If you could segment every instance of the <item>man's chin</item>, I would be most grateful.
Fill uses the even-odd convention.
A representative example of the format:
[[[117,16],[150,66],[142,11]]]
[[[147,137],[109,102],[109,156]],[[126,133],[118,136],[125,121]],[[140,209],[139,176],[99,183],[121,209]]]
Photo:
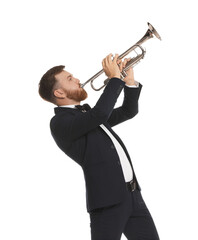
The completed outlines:
[[[88,95],[86,91],[82,88],[83,89],[79,89],[72,92],[67,92],[67,97],[76,101],[82,101],[86,99],[87,99]]]
[[[82,87],[82,95],[81,93],[82,100],[81,101],[85,100],[86,98],[87,100],[88,94]]]
[[[88,98],[88,94],[87,94],[83,96],[80,101],[82,101]]]

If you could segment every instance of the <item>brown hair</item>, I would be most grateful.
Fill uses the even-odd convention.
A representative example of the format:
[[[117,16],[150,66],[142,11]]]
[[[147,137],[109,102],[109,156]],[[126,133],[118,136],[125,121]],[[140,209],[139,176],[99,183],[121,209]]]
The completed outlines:
[[[56,80],[55,75],[61,72],[65,67],[66,66],[60,65],[58,66],[56,66],[48,70],[42,77],[39,83],[39,91],[38,89],[39,94],[43,99],[52,103],[56,104],[56,100],[54,95],[53,92],[54,87],[57,82],[57,78]]]

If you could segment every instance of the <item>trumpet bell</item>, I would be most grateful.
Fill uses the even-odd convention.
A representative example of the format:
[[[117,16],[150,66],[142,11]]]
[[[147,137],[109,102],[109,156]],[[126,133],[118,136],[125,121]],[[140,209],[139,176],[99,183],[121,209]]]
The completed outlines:
[[[122,59],[124,57],[132,51],[135,51],[136,47],[137,48],[141,49],[142,52],[135,57],[130,60],[130,62],[128,62],[126,66],[123,70],[121,74],[121,77],[122,79],[127,75],[125,71],[127,71],[131,66],[135,66],[142,58],[143,60],[146,51],[141,47],[142,42],[143,43],[154,36],[160,40],[161,40],[161,38],[159,34],[156,30],[151,24],[147,22],[148,26],[148,29],[144,36],[135,44],[119,56],[118,59]],[[104,82],[104,84],[103,86],[99,88],[95,88],[93,84],[93,81],[98,77],[105,71],[102,69],[92,77],[82,84],[81,85],[82,89],[89,81],[91,83],[91,87],[96,91],[98,91],[102,89],[108,82],[109,81],[108,77]]]
[[[148,22],[147,24],[148,24],[149,29],[155,36],[156,37],[160,40],[162,40],[159,34],[153,26]]]

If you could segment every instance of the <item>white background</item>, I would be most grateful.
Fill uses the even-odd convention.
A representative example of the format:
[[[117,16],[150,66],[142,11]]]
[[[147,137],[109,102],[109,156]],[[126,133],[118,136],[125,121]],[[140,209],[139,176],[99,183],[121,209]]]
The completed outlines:
[[[1,64],[1,125],[0,200],[0,240],[23,239],[34,240],[91,239],[89,215],[86,211],[84,175],[81,168],[57,147],[50,133],[49,122],[54,113],[54,105],[42,100],[38,94],[38,83],[43,74],[50,68],[57,65],[65,65],[65,70],[71,72],[83,83],[102,68],[102,59],[110,53],[122,53],[138,41],[147,32],[147,22],[151,23],[162,37],[162,42],[155,38],[148,40],[144,45],[146,56],[134,69],[135,79],[143,85],[139,101],[139,113],[132,119],[113,128],[126,145],[134,165],[137,177],[142,188],[142,195],[153,217],[161,239],[168,240],[198,239],[197,226],[197,164],[198,156],[196,148],[198,131],[197,126],[197,91],[197,39],[197,12],[196,1],[130,1],[126,0],[118,1],[65,1],[19,1],[2,1],[0,8],[1,36],[0,52]],[[83,103],[88,103],[93,107],[102,92],[94,92],[88,84],[85,88],[89,96]],[[122,104],[123,91],[115,106]],[[127,238],[122,234],[122,240]]]

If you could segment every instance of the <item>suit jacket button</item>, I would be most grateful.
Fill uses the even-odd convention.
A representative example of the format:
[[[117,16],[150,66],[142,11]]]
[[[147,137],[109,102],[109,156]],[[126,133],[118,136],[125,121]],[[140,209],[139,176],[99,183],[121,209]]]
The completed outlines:
[[[114,149],[115,148],[114,145],[111,145],[111,148]]]
[[[120,161],[118,161],[118,165],[120,165]]]

